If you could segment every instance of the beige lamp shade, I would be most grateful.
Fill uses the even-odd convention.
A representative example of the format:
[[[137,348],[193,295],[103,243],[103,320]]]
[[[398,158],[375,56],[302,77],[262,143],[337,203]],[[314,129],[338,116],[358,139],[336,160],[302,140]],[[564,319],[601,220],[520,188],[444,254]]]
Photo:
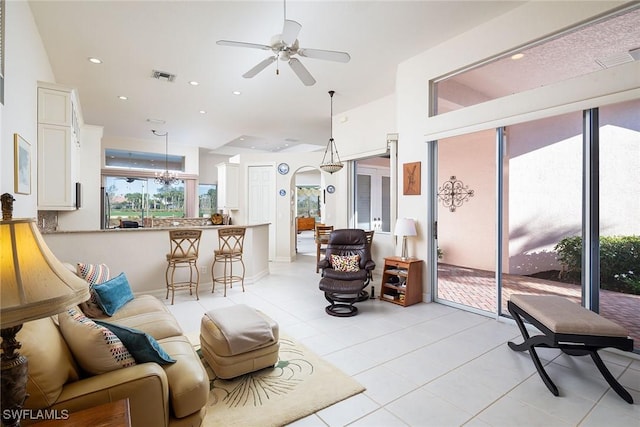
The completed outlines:
[[[60,262],[46,245],[33,219],[9,219],[0,221],[0,324],[2,328],[12,327],[33,320],[50,316],[62,312],[66,309],[89,299],[89,289],[87,283],[75,275]]]

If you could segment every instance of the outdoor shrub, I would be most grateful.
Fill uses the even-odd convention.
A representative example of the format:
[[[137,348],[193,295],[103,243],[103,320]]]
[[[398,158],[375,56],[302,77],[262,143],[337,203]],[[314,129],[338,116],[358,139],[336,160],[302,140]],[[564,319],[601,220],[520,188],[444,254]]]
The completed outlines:
[[[557,260],[563,265],[564,269],[563,273],[573,277],[580,277],[581,273],[582,251],[582,238],[578,235],[573,237],[568,237],[561,240],[554,248],[557,253]]]
[[[600,280],[602,288],[607,289],[623,290],[628,293],[640,294],[640,236],[602,236],[600,240]],[[579,235],[562,239],[555,247],[558,261],[563,265],[566,274],[574,278],[579,277],[581,273],[582,249],[582,239]]]

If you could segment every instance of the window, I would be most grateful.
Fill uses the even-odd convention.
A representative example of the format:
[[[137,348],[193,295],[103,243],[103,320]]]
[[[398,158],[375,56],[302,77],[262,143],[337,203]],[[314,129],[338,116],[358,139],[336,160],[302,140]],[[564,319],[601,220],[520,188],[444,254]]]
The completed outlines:
[[[390,179],[390,173],[389,158],[383,157],[362,160],[355,162],[356,179],[355,186],[355,221],[357,228],[387,232],[391,232]]]
[[[185,157],[176,155],[166,155],[162,153],[155,153],[137,152],[125,150],[105,149],[105,166],[109,168],[122,168],[144,170],[165,170],[185,172]]]
[[[640,59],[640,36],[637,30],[638,21],[640,17],[640,9],[635,5],[624,10],[578,27],[549,37],[495,58],[491,58],[481,64],[457,71],[436,80],[433,84],[436,95],[433,115],[441,114],[488,101],[592,73]]]
[[[103,215],[105,219],[107,228],[118,227],[122,221],[135,221],[141,226],[149,226],[149,219],[155,217],[184,217],[186,212],[185,203],[185,185],[183,180],[172,186],[165,186],[157,184],[152,178],[129,176],[104,176],[105,199]]]
[[[218,210],[217,203],[217,184],[201,184],[198,186],[199,202],[199,217],[209,217]]]

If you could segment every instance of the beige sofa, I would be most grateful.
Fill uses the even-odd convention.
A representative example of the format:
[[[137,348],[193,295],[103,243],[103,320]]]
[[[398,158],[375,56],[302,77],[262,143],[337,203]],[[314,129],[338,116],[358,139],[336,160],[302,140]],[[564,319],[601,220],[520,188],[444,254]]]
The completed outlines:
[[[42,319],[26,323],[16,337],[22,344],[21,353],[28,357],[29,377],[27,388],[29,395],[24,407],[30,409],[64,409],[72,412],[125,398],[129,398],[132,426],[200,426],[205,415],[209,389],[209,381],[205,370],[190,342],[184,335],[176,320],[161,301],[150,295],[141,295],[128,302],[112,316],[101,320],[141,330],[155,338],[161,347],[177,362],[162,366],[153,362],[139,364],[96,375],[89,375],[80,368],[61,332],[55,317]],[[26,419],[22,425],[29,424]]]

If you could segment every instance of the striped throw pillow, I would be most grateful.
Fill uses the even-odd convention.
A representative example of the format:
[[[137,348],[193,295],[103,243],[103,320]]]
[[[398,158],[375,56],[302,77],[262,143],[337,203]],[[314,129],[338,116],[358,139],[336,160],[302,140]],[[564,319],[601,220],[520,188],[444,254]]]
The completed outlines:
[[[58,315],[60,330],[74,357],[83,370],[95,375],[135,365],[135,360],[120,339],[109,329],[96,323],[74,308]]]

